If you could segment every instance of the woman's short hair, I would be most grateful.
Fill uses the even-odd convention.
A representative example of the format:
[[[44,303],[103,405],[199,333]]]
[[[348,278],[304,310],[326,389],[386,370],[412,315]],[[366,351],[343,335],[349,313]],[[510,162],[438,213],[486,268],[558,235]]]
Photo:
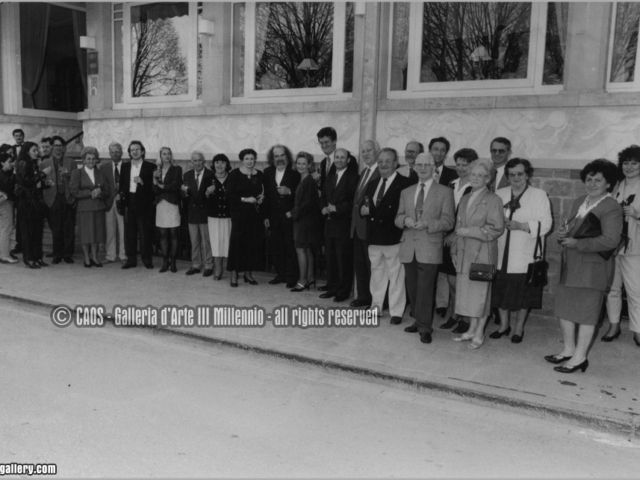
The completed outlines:
[[[225,167],[226,172],[229,172],[231,169],[231,164],[229,159],[225,154],[219,153],[214,156],[212,160],[212,166],[214,166],[216,162],[224,162],[226,166]]]
[[[31,158],[29,155],[29,151],[34,147],[38,148],[37,144],[33,142],[28,141],[23,143],[22,147],[18,156],[18,160],[27,160]]]
[[[640,146],[634,144],[622,150],[618,153],[618,168],[621,174],[622,172],[622,164],[626,161],[631,161],[640,162]]]
[[[474,149],[468,148],[463,148],[455,152],[454,157],[454,161],[456,161],[460,158],[466,160],[469,164],[478,159],[479,158],[477,153]]]
[[[83,161],[87,155],[92,153],[97,161],[99,159],[99,155],[98,151],[95,147],[89,146],[85,146],[82,150],[80,156]]]
[[[299,158],[304,158],[307,160],[309,167],[309,173],[314,173],[316,170],[316,166],[314,162],[314,158],[313,155],[305,151],[300,151],[296,156],[295,161],[297,162],[298,157]]]
[[[257,161],[257,152],[254,150],[250,148],[246,148],[248,149],[243,149],[239,154],[239,160],[242,161],[246,155],[250,154],[254,156],[254,157]]]
[[[608,192],[612,192],[617,180],[617,172],[618,170],[616,164],[606,159],[597,159],[590,162],[581,170],[580,177],[584,184],[588,175],[594,175],[601,173],[609,185]]]
[[[473,164],[473,167],[479,166],[483,168],[484,168],[487,173],[487,177],[488,179],[492,179],[494,175],[495,168],[494,163],[489,159],[484,158],[476,160]]]
[[[504,171],[507,176],[510,169],[517,167],[518,165],[522,165],[524,167],[526,175],[530,178],[533,176],[534,169],[531,164],[529,160],[521,158],[512,158],[506,163]]]
[[[166,150],[169,152],[171,159],[170,158],[170,162],[173,166],[174,159],[173,161],[173,154],[171,149],[172,148],[163,146],[159,151],[158,156],[159,156],[158,160],[161,162],[162,162],[162,158],[161,156],[163,151]]]

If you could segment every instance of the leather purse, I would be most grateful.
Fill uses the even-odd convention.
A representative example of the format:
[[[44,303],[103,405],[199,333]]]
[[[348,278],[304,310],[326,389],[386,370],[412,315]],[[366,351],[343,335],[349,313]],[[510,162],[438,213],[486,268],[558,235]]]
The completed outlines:
[[[573,236],[574,239],[594,238],[602,235],[601,223],[598,217],[590,211],[585,217],[582,223],[578,228]],[[606,251],[595,252],[605,260],[609,260],[618,248]]]
[[[491,251],[487,242],[483,242],[478,252],[474,261],[470,266],[469,279],[474,281],[491,282],[494,280],[496,273],[496,267],[492,264]],[[483,245],[487,245],[488,253],[488,264],[478,263],[477,262],[481,250]]]
[[[545,254],[542,244],[542,240],[540,235],[541,223],[538,222],[537,238],[533,256],[534,261],[528,264],[526,279],[526,285],[534,287],[542,287],[546,286],[548,282],[548,278],[547,274],[549,265],[544,258]]]

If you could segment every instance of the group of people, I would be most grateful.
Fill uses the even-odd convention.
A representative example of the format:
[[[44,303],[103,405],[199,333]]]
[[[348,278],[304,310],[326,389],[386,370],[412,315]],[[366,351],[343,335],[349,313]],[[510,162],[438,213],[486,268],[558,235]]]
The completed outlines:
[[[159,272],[176,271],[177,234],[182,212],[186,212],[191,243],[191,267],[186,273],[222,278],[225,258],[231,287],[238,287],[240,273],[244,283],[257,284],[252,272],[265,269],[264,241],[268,242],[276,273],[270,284],[284,283],[294,293],[316,287],[315,251],[325,248],[327,282],[319,297],[339,302],[349,300],[355,282],[355,295],[350,307],[389,309],[392,325],[400,324],[408,304],[413,321],[404,331],[418,334],[422,343],[432,343],[434,314],[446,318],[440,329],[453,329],[455,342],[469,342],[469,349],[483,346],[488,318],[494,310],[500,326],[488,336],[495,340],[511,334],[512,343],[522,343],[528,311],[541,308],[543,285],[532,281],[528,273],[536,259],[544,258],[545,237],[552,229],[551,205],[546,192],[531,185],[534,168],[525,158],[511,158],[511,142],[501,136],[490,142],[490,159],[480,159],[474,149],[462,148],[453,153],[455,169],[445,166],[451,143],[444,137],[433,138],[427,146],[412,140],[405,146],[406,165],[400,167],[398,152],[367,139],[360,148],[361,172],[355,156],[337,145],[337,132],[329,126],[316,133],[324,158],[317,165],[312,154],[302,151],[294,155],[284,144],[270,147],[264,172],[256,168],[257,151],[246,148],[239,153],[240,168],[233,169],[225,154],[214,155],[210,170],[201,151],[191,153],[191,169],[184,174],[167,146],[160,150],[157,164],[144,161],[146,151],[141,141],[132,141],[127,149],[131,161],[122,162],[123,146],[114,142],[109,147],[110,160],[97,165],[98,153],[92,146],[82,149],[82,169],[64,157],[64,140],[59,137],[42,139],[41,146],[25,141],[0,151],[0,262],[14,263],[8,244],[15,200],[23,261],[30,269],[47,266],[42,257],[42,224],[46,216],[53,234],[53,263],[72,262],[75,222],[78,226],[86,268],[102,267],[97,255],[100,242],[106,245],[106,263],[121,258],[123,270],[137,266],[138,241],[143,266],[152,268],[152,242],[154,222],[159,231],[164,264]],[[580,173],[587,195],[578,198],[556,234],[562,249],[561,272],[555,296],[555,314],[559,318],[564,341],[563,351],[544,357],[562,373],[587,370],[587,353],[606,300],[610,326],[602,340],[608,342],[619,338],[623,289],[629,304],[630,325],[636,345],[640,345],[640,147],[634,145],[619,152],[617,165],[603,158],[588,163]]]

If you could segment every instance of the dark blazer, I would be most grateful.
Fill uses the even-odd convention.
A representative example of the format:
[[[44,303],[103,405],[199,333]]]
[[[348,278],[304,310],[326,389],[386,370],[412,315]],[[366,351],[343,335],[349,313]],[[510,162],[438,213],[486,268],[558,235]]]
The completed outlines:
[[[11,171],[7,172],[0,170],[0,192],[4,193],[7,197],[7,201],[14,201],[15,199],[14,193],[16,181],[16,175]]]
[[[489,189],[494,192],[502,188],[504,188],[510,185],[510,184],[506,170],[500,181],[499,185],[496,186],[495,182],[497,177],[497,171],[495,171],[495,174],[490,185],[489,184]]]
[[[410,179],[398,173],[397,172],[392,182],[386,184],[384,195],[379,205],[376,208],[374,195],[378,186],[384,180],[380,177],[375,182],[370,182],[366,190],[366,194],[369,198],[369,214],[366,218],[367,226],[367,242],[371,245],[394,245],[399,244],[402,236],[403,230],[395,225],[395,220],[398,210],[402,190],[409,187],[412,184]]]
[[[437,182],[441,185],[448,186],[451,181],[457,179],[458,175],[455,169],[450,168],[443,165],[442,171],[440,175],[439,182]]]
[[[619,245],[623,224],[622,207],[612,198],[606,198],[590,211],[601,221],[602,235],[592,238],[578,239],[576,248],[563,248],[562,271],[561,275],[566,274],[565,286],[580,288],[589,288],[601,291],[608,291],[613,279],[615,255],[608,260],[604,260],[598,253],[615,249]],[[569,218],[574,218],[586,197],[582,195],[573,204]],[[570,234],[571,236],[584,219],[580,219],[575,223]]]
[[[105,179],[105,180],[109,185],[109,196],[105,200],[106,207],[106,211],[110,211],[112,207],[116,197],[119,192],[119,188],[116,185],[113,168],[113,160],[107,160],[96,166],[100,169]],[[121,160],[118,166],[119,172],[121,173],[124,162]]]
[[[143,181],[143,185],[138,184],[136,188],[135,195],[136,209],[140,214],[152,208],[155,197],[153,190],[153,173],[157,167],[154,163],[143,161],[140,172],[140,177]],[[122,169],[120,173],[120,191],[123,195],[125,206],[129,207],[130,193],[130,186],[132,161],[122,164]]]
[[[286,213],[292,210],[295,200],[295,193],[301,179],[300,174],[289,166],[285,168],[284,174],[281,182],[281,186],[287,186],[291,191],[291,195],[280,195],[277,190],[276,175],[277,168],[274,166],[269,166],[263,172],[265,176],[267,185],[265,197],[268,218],[271,226],[272,227],[281,223],[290,223],[293,221],[286,217]]]
[[[180,205],[180,193],[183,180],[182,177],[182,167],[175,165],[171,165],[166,172],[163,183],[164,189],[154,184],[153,189],[156,196],[156,204],[165,199],[169,203],[176,205]]]
[[[199,189],[196,180],[195,170],[190,170],[184,174],[184,183],[189,189],[187,194],[186,203],[188,207],[188,224],[199,224],[208,223],[208,200],[205,194],[206,191],[212,184],[214,173],[210,170],[204,167]]]
[[[56,171],[53,157],[49,157],[40,164],[40,170],[43,170],[48,167],[52,168],[51,172],[47,177],[47,179],[52,180],[53,184],[50,188],[43,191],[44,200],[48,207],[51,208],[55,200],[57,193],[57,184]],[[62,168],[67,168],[68,172],[67,174],[61,174],[64,187],[65,198],[69,201],[71,195],[69,187],[70,177],[73,171],[77,170],[77,166],[75,160],[68,158],[65,155],[62,162]]]
[[[215,186],[215,192],[208,197],[207,210],[207,216],[214,218],[230,218],[230,204],[226,197],[226,192],[227,180],[222,184],[214,174],[213,183]]]
[[[326,170],[326,155],[325,158],[321,161],[320,166],[320,181],[319,190],[323,191],[327,175]],[[347,170],[358,174],[358,162],[356,158],[352,155],[350,155],[347,165]],[[335,173],[336,169],[335,167],[335,163],[333,163],[329,169],[329,176]]]
[[[339,182],[334,186],[334,177],[338,174],[329,175],[325,184],[320,203],[322,208],[326,207],[329,203],[335,205],[336,211],[325,217],[325,236],[333,238],[350,238],[350,234],[351,214],[356,190],[359,179],[358,174],[352,171],[347,167],[342,175]]]
[[[109,185],[103,173],[98,168],[94,168],[95,183],[91,181],[90,176],[86,173],[85,168],[72,170],[69,186],[70,194],[78,200],[77,211],[80,212],[106,210],[105,199],[109,197]],[[100,198],[91,198],[91,191],[97,187],[100,186],[101,192]]]
[[[360,240],[367,240],[367,223],[366,218],[363,218],[359,213],[359,209],[366,192],[367,186],[381,177],[378,168],[376,168],[373,174],[371,174],[367,180],[367,185],[361,185],[365,171],[364,169],[360,175],[352,212],[351,229],[349,230],[352,238],[355,232]]]

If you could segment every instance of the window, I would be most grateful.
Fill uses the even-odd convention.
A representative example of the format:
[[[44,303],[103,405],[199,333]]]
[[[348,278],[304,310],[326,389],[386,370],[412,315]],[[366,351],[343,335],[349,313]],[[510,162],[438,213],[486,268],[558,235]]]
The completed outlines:
[[[442,96],[467,92],[472,95],[532,92],[545,86],[562,84],[567,25],[567,3],[481,2],[467,3],[428,2],[423,4],[415,3],[392,3],[389,86],[390,96],[401,98],[413,93]]]
[[[87,107],[86,83],[87,79],[86,60],[86,52],[80,48],[79,37],[86,34],[86,14],[83,8],[67,8],[55,5],[42,3],[20,3],[20,33],[22,88],[22,108],[66,112],[81,112]]]
[[[234,12],[232,92],[234,98],[286,98],[325,95],[337,95],[352,92],[353,78],[354,8],[352,3],[310,2],[261,2],[257,3],[235,3]]]
[[[177,2],[173,3],[135,3],[113,4],[114,98],[114,103],[136,104],[174,102],[191,102],[199,98],[202,88],[202,47],[198,32],[198,20],[202,10],[201,4],[193,2]]]
[[[609,58],[609,69],[607,89],[613,91],[638,90],[640,83],[635,74],[635,67],[637,60],[638,33],[640,16],[640,3],[626,2],[618,2],[613,17],[612,37]]]

